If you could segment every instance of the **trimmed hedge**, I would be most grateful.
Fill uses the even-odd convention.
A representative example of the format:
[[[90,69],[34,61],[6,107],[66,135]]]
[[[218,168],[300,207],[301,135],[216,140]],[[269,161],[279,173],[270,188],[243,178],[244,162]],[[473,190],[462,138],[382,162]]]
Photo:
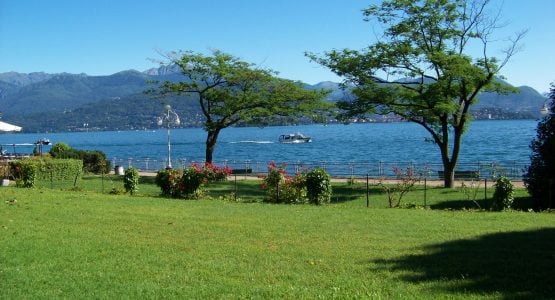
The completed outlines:
[[[111,164],[109,160],[107,160],[105,153],[101,151],[97,150],[77,150],[66,144],[61,142],[57,142],[51,149],[49,153],[53,158],[58,159],[79,159],[83,161],[84,171],[88,173],[99,174],[107,174],[111,169]]]
[[[28,159],[18,160],[10,162],[10,167],[11,173],[16,180],[16,185],[19,187],[34,187],[39,183],[43,184],[47,183],[51,184],[56,181],[73,181],[74,187],[83,174],[83,161],[76,159],[60,159],[38,158],[30,158]]]

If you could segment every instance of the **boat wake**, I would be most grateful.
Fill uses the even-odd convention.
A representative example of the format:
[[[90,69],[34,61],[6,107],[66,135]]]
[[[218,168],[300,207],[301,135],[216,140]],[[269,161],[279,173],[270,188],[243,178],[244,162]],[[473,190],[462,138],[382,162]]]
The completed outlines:
[[[246,140],[244,141],[240,141],[230,142],[230,144],[239,144],[243,143],[260,144],[271,144],[275,142],[269,141],[260,141],[250,140]]]

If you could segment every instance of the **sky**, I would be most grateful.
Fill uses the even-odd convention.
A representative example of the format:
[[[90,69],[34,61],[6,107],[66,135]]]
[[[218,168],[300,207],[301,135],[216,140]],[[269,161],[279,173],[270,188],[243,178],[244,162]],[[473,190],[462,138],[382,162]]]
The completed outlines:
[[[208,54],[213,50],[218,49],[260,66],[278,71],[281,77],[313,84],[323,81],[342,81],[335,74],[310,60],[303,54],[307,51],[320,54],[333,49],[362,49],[376,41],[376,30],[371,23],[364,22],[361,10],[380,0],[127,0],[0,0],[0,73],[13,71],[23,73],[37,72],[58,73],[85,73],[91,75],[109,75],[120,71],[132,69],[142,71],[156,67],[163,58],[162,54],[172,51],[187,50]],[[500,56],[501,42],[514,33],[528,29],[521,49],[501,72],[511,84],[517,86],[528,85],[542,93],[549,91],[550,83],[555,81],[555,40],[552,35],[555,28],[555,0],[492,0],[491,9],[502,7],[502,16],[507,25],[498,31],[499,41],[490,48],[492,56]]]

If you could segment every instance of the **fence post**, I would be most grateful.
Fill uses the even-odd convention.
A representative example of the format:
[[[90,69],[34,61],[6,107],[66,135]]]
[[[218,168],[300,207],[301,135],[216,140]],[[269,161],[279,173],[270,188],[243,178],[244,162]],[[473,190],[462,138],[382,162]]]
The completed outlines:
[[[249,168],[250,162],[251,161],[247,160],[245,162],[245,167],[244,178],[246,181],[247,177],[247,169]]]
[[[237,201],[237,175],[235,172],[234,177],[234,201]]]
[[[369,206],[369,174],[366,174],[366,199],[367,209]]]
[[[487,201],[487,178],[484,178],[484,200]]]
[[[428,206],[427,205],[427,179],[425,176],[424,181],[424,207]]]

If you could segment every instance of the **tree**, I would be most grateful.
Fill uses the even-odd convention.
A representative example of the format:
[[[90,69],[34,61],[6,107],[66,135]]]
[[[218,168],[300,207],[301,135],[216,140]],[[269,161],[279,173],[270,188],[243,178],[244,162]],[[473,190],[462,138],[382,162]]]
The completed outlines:
[[[360,51],[346,49],[327,52],[323,57],[307,52],[309,58],[325,66],[345,79],[344,85],[352,88],[353,100],[340,102],[338,106],[343,110],[343,117],[363,116],[369,113],[387,114],[394,113],[425,128],[439,148],[443,165],[445,187],[454,187],[454,173],[461,149],[461,139],[471,118],[470,107],[478,101],[480,91],[494,91],[500,93],[513,92],[513,88],[496,79],[500,70],[518,49],[518,44],[525,32],[519,33],[509,41],[509,47],[504,50],[504,60],[489,56],[487,49],[493,41],[492,33],[498,26],[498,15],[490,19],[486,12],[489,0],[466,1],[462,0],[385,0],[379,5],[372,5],[363,11],[366,21],[375,21],[384,28],[381,40]],[[477,48],[481,49],[477,58],[473,58],[468,54]]]
[[[537,134],[530,146],[532,150],[531,163],[524,178],[524,182],[529,192],[534,199],[537,207],[541,209],[551,208],[555,208],[555,202],[553,199],[555,196],[555,82],[551,84],[550,98],[551,102],[548,113],[539,123],[537,127]]]
[[[219,134],[222,129],[235,125],[239,122],[250,123],[264,118],[278,115],[285,116],[297,116],[317,111],[325,106],[324,97],[326,92],[305,90],[299,82],[277,78],[274,71],[257,67],[253,64],[242,61],[238,58],[215,49],[210,56],[188,51],[179,54],[175,57],[167,56],[169,63],[178,67],[180,71],[185,77],[183,81],[177,82],[166,81],[158,88],[161,95],[174,94],[191,94],[195,95],[205,119],[203,128],[207,131],[206,146],[206,163],[211,163]]]

